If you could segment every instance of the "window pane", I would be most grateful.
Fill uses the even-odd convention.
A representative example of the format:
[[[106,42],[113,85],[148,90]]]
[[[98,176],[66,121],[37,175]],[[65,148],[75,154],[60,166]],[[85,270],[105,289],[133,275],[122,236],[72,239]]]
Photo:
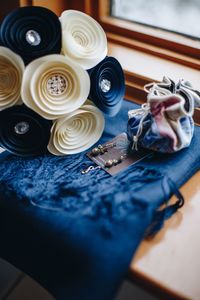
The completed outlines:
[[[200,38],[200,0],[135,0],[112,0],[111,12],[112,16],[125,19],[152,26],[179,33],[190,36],[196,38]]]

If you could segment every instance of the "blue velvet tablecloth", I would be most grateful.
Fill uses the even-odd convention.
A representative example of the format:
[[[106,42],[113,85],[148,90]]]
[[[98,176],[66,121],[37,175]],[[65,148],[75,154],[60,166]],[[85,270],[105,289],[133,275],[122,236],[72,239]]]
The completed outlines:
[[[81,170],[90,165],[91,161],[83,154],[64,157],[54,157],[50,155],[32,158],[20,158],[10,155],[0,158],[0,256],[13,264],[30,275],[51,292],[57,299],[70,300],[112,300],[128,270],[132,258],[147,229],[155,218],[157,208],[169,199],[173,192],[173,188],[165,183],[165,179],[169,178],[179,187],[186,181],[200,168],[200,128],[196,127],[191,147],[174,154],[162,155],[156,154],[112,177],[103,170],[96,170],[85,175],[81,175]],[[106,128],[101,143],[109,140],[121,132],[126,131],[127,111],[135,107],[133,103],[125,101],[121,111],[116,117],[107,120]]]

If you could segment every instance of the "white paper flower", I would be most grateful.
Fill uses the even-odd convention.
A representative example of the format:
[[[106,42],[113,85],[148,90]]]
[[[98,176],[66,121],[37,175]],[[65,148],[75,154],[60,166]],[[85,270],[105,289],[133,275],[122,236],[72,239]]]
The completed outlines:
[[[69,57],[74,61],[81,65],[85,69],[89,69],[97,65],[100,61],[104,59],[107,54],[107,39],[104,31],[100,25],[94,19],[87,15],[79,11],[71,10],[67,10],[62,13],[60,18],[62,29],[62,50],[64,54]]]
[[[104,129],[105,123],[104,117],[101,111],[88,100],[87,103],[77,110],[54,122],[51,131],[51,136],[50,141],[48,147],[49,152],[55,155],[59,155],[74,154],[79,153],[88,149],[99,140],[102,134]]]
[[[90,80],[87,72],[80,67],[80,66],[64,56],[55,54],[42,57],[30,63],[25,70],[22,83],[22,89],[21,93],[23,102],[30,108],[42,116],[46,119],[57,119],[79,108],[86,100],[88,96],[90,88]]]
[[[20,94],[22,77],[24,69],[24,65],[23,61],[20,56],[16,54],[12,51],[9,49],[5,47],[0,47],[0,111],[12,106],[16,104],[20,101]]]

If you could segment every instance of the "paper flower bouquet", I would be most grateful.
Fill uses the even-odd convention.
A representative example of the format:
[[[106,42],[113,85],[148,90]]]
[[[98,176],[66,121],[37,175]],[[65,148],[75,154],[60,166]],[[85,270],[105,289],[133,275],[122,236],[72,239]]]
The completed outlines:
[[[119,63],[115,58],[107,56],[107,41],[105,33],[99,24],[91,17],[81,12],[72,10],[64,11],[59,19],[52,11],[42,7],[23,7],[15,10],[5,17],[1,25],[0,34],[0,146],[16,155],[23,156],[38,155],[48,151],[55,155],[63,155],[79,153],[89,148],[98,141],[102,134],[105,123],[103,113],[113,117],[120,110],[125,88],[123,71]]]

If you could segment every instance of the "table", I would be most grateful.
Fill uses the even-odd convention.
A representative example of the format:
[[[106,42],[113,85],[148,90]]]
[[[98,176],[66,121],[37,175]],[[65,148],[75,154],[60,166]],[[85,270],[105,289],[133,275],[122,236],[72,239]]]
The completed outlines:
[[[164,228],[152,239],[143,241],[132,261],[130,269],[130,277],[144,288],[146,288],[165,299],[185,299],[200,300],[200,294],[200,215],[200,170],[180,189],[185,198],[185,204],[172,218],[165,222]]]

